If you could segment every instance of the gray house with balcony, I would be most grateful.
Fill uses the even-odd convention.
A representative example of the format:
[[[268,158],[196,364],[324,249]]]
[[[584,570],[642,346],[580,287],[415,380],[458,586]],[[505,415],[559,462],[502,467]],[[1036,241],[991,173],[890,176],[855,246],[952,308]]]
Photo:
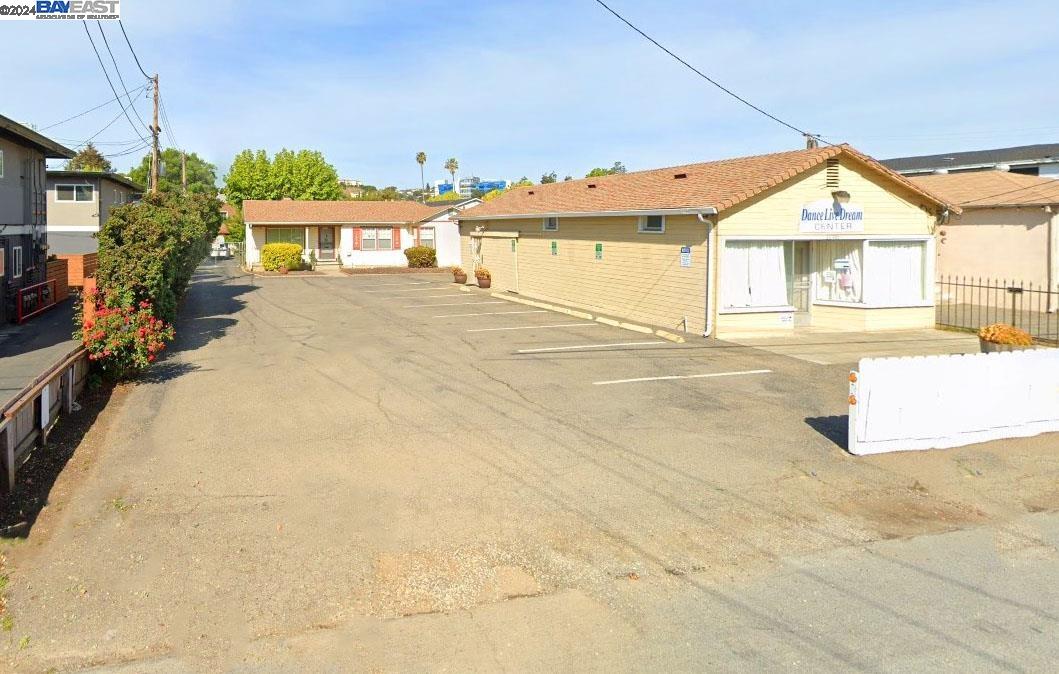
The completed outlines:
[[[29,128],[0,115],[0,325],[15,321],[17,297],[26,288],[44,282],[46,278],[47,238],[46,159],[73,158],[74,152]]]

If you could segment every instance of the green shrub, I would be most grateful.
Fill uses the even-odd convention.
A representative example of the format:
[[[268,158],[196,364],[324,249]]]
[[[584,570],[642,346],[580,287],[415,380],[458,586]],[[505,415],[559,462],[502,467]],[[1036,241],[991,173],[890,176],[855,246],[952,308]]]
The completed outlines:
[[[411,268],[432,268],[437,266],[436,253],[434,249],[426,246],[416,246],[408,248],[403,252],[408,260],[408,266]]]
[[[292,243],[271,243],[264,246],[261,251],[261,265],[267,271],[277,271],[282,266],[292,271],[300,268],[302,263],[302,246]]]

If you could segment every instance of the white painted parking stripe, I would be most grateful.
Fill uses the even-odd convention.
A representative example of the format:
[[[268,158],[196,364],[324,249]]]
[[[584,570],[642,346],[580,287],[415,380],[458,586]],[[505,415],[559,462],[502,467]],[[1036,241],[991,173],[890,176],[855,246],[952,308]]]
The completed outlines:
[[[600,327],[599,323],[566,323],[562,324],[540,325],[525,326],[488,328],[468,329],[467,332],[476,332],[499,331],[555,328],[572,327]]]
[[[675,375],[651,377],[636,378],[593,382],[594,385],[604,385],[656,381],[708,378],[750,375],[771,373],[773,371],[766,369],[756,370],[726,372],[688,375]]]
[[[414,288],[397,289],[377,290],[364,290],[363,293],[399,293],[421,291],[437,291],[441,289],[437,287],[418,287]]]
[[[442,295],[418,296],[418,299],[447,298],[459,298],[464,296],[451,293],[448,294]]]
[[[407,305],[402,308],[422,308],[437,307],[454,306],[475,305],[498,304],[507,304],[507,302],[501,301],[485,301],[483,302],[469,302],[447,303],[439,303],[416,305]]]
[[[614,343],[552,347],[532,349],[522,349],[517,351],[517,353],[534,353],[589,349],[614,347],[665,344],[660,340],[653,341]]]
[[[418,285],[426,285],[438,283],[434,281],[423,281],[421,282],[414,282],[392,283],[377,283],[365,284],[366,286],[375,287],[397,286]]]
[[[468,313],[437,315],[431,318],[475,317],[480,316],[505,315],[525,314],[544,313],[551,313],[546,310],[530,310],[528,311],[518,311],[496,312]]]

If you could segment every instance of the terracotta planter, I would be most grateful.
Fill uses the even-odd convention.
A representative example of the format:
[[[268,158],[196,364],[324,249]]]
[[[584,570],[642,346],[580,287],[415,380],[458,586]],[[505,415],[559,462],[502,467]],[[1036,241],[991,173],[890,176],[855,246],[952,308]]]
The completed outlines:
[[[289,273],[289,269],[285,266],[280,266],[278,269],[279,273],[285,275]]]
[[[454,283],[461,284],[466,284],[468,278],[466,273],[462,274],[454,274]]]
[[[1030,349],[1034,349],[1035,347],[1031,345],[1027,346],[1020,345],[1000,344],[984,340],[979,338],[981,352],[985,353],[1004,352],[1010,352]]]
[[[487,289],[490,288],[491,282],[491,278],[477,278],[478,286],[483,289]]]

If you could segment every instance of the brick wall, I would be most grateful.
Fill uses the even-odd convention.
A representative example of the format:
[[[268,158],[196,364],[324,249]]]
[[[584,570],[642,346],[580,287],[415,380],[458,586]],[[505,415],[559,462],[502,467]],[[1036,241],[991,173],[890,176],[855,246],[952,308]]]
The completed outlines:
[[[59,255],[58,259],[68,261],[68,283],[70,287],[80,288],[84,286],[84,279],[88,277],[94,277],[98,266],[98,253],[90,253],[81,255]]]
[[[68,269],[68,260],[60,259],[48,261],[46,278],[50,281],[55,280],[55,303],[61,302],[68,298],[69,294]]]

